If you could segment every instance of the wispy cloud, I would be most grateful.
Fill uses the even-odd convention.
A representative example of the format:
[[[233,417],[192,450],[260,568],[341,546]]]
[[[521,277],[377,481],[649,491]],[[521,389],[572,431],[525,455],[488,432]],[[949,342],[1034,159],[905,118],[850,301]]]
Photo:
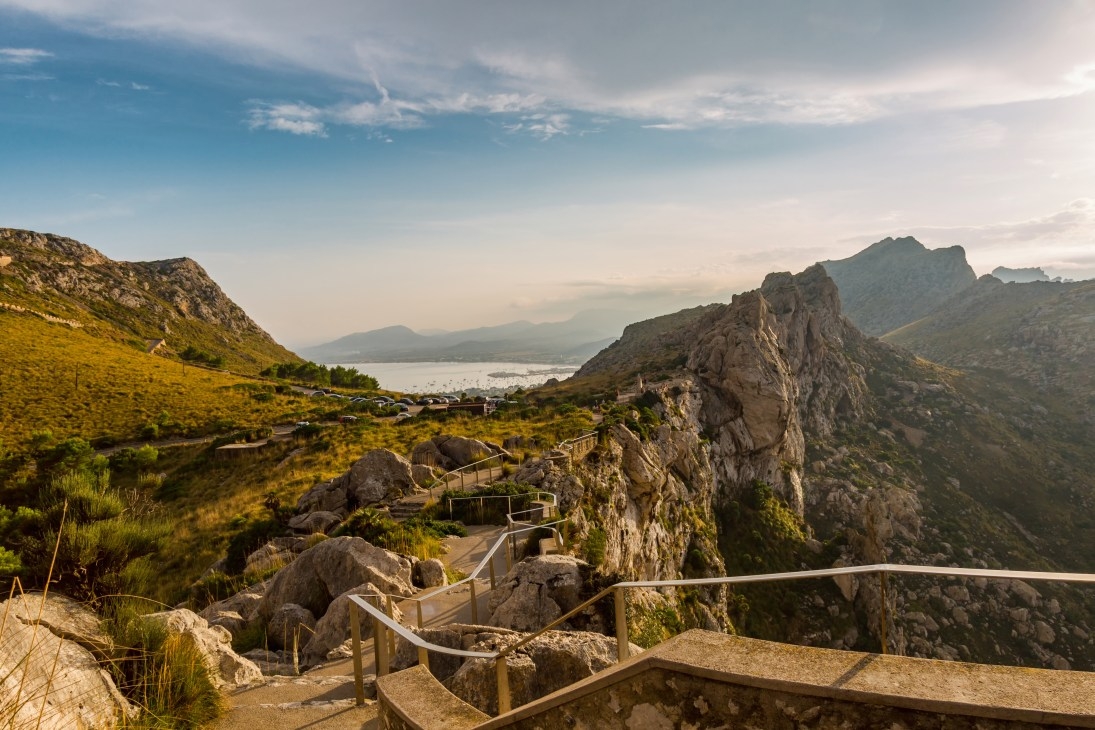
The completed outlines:
[[[54,56],[54,54],[44,50],[32,48],[20,48],[6,47],[0,49],[0,64],[5,64],[23,66],[31,65]]]
[[[302,103],[269,104],[256,101],[249,112],[249,125],[251,129],[264,129],[291,133],[297,135],[326,137],[326,127],[321,119],[322,115],[321,109]]]
[[[136,91],[146,91],[151,90],[151,86],[142,84],[133,81],[125,82],[100,78],[96,80],[96,84],[101,86],[113,88],[123,88]]]

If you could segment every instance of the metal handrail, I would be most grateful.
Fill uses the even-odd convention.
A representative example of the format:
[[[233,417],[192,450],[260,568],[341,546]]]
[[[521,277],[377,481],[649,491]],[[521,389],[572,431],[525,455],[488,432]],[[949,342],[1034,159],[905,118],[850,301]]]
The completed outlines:
[[[485,458],[457,468],[449,471],[443,474],[434,480],[429,487],[430,496],[433,497],[433,489],[439,484],[446,484],[449,476],[456,474],[461,473],[470,467],[477,467],[477,465],[496,459],[500,459],[502,464],[504,464],[505,454],[494,454]],[[478,468],[476,468],[475,472],[479,472]]]
[[[1095,574],[943,567],[885,563],[814,570],[708,578],[620,582],[606,588],[537,631],[524,636],[504,648],[483,658],[494,658],[498,688],[499,713],[503,714],[511,709],[506,657],[609,595],[613,593],[617,641],[617,661],[627,660],[630,654],[626,610],[626,591],[630,588],[654,588],[755,583],[759,582],[825,578],[843,575],[879,574],[881,594],[880,636],[882,654],[887,652],[886,626],[888,622],[886,611],[887,578],[889,574],[997,579],[1002,580],[1036,580],[1095,584]],[[425,642],[421,644],[417,643],[421,659],[427,649],[449,653],[454,651]],[[539,528],[534,526],[523,531]]]
[[[598,433],[594,431],[585,433],[573,438],[562,441],[556,446],[557,449],[568,450],[581,441],[597,437]]]

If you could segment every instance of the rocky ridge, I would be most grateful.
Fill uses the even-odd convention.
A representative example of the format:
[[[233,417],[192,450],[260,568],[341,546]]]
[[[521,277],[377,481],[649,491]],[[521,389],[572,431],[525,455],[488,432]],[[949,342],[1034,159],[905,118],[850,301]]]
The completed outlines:
[[[296,359],[294,355],[279,345],[221,290],[198,263],[188,258],[146,262],[123,262],[111,260],[96,249],[67,237],[0,227],[0,253],[12,259],[0,274],[0,301],[38,311],[63,320],[70,320],[113,336],[167,340],[171,348],[179,352],[190,346],[212,354],[222,354],[230,364],[255,366]]]

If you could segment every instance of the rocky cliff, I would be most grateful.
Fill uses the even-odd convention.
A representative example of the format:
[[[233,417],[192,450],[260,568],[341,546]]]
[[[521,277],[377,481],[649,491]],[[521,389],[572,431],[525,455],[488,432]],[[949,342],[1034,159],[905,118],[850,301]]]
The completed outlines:
[[[929,250],[913,237],[885,238],[847,259],[824,261],[822,265],[837,284],[847,317],[867,334],[878,336],[916,320],[930,312],[943,300],[958,293],[976,280],[976,275],[966,260],[964,250],[959,246]]]
[[[198,263],[186,258],[134,263],[113,261],[93,248],[69,238],[23,230],[0,228],[0,253],[12,259],[0,275],[0,301],[75,322],[114,339],[137,338],[149,340],[166,339],[169,349],[180,352],[189,346],[213,356],[221,355],[232,368],[255,371],[273,362],[296,360],[294,355],[279,345],[219,288]]]
[[[1030,450],[1016,448],[1031,420],[980,404],[997,383],[963,379],[862,334],[843,316],[836,286],[820,265],[796,275],[770,274],[760,289],[704,312],[666,354],[681,364],[626,404],[603,404],[602,445],[570,474],[538,462],[517,476],[559,491],[562,504],[575,514],[586,558],[608,573],[631,579],[769,572],[888,561],[924,564],[1083,570],[1093,567],[1076,552],[1093,543],[1090,523],[1066,517],[1091,499],[1095,486],[1083,463],[1063,467],[1066,433],[1045,431],[1045,442]],[[1078,592],[1016,584],[922,579],[906,581],[886,595],[890,649],[915,655],[1061,667],[1090,665],[1091,597]],[[843,580],[838,583],[764,586],[727,593],[680,591],[645,600],[638,631],[653,636],[684,625],[731,624],[753,635],[829,646],[877,649],[883,601],[876,581]],[[590,364],[589,378],[615,373],[626,388],[635,369],[609,349]],[[1027,417],[1058,417],[1011,390],[1006,399]],[[1059,472],[1060,482],[1032,486],[1030,478],[1043,469]],[[1002,449],[985,449],[988,432]]]

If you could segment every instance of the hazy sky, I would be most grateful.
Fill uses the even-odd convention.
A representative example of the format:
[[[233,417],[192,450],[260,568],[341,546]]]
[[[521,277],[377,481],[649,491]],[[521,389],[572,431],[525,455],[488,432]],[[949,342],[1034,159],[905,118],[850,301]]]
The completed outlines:
[[[801,269],[819,259],[844,257],[885,236],[914,235],[931,247],[962,244],[978,274],[999,266],[1033,266],[1073,278],[1095,277],[1095,1],[821,2],[439,2],[343,0],[0,0],[0,224],[73,236],[120,260],[194,257],[264,328],[292,347],[391,324],[450,329],[522,319],[555,320],[587,308],[632,308],[646,315],[717,300],[756,286],[767,271]]]

